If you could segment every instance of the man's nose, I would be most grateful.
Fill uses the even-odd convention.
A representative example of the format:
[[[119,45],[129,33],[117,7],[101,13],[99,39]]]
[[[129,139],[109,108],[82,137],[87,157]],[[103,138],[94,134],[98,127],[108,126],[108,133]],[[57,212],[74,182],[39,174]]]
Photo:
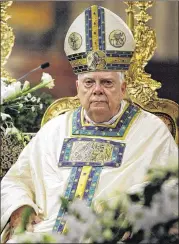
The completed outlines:
[[[100,83],[96,83],[94,87],[93,92],[94,95],[98,95],[103,94],[103,88],[101,84]]]

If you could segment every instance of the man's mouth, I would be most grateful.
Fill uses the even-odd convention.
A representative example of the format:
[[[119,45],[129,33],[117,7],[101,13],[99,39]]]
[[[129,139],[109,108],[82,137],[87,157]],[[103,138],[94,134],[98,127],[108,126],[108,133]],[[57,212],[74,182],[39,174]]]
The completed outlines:
[[[93,101],[90,103],[106,103],[106,101],[102,101],[101,100],[97,101]]]

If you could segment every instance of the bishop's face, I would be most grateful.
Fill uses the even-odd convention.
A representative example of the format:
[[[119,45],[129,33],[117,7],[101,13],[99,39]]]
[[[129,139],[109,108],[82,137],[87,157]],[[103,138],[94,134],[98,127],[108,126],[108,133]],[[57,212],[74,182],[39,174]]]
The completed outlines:
[[[120,81],[120,77],[118,72],[90,72],[79,75],[78,80],[76,81],[78,96],[80,100],[82,106],[86,111],[90,119],[97,123],[100,123],[108,121],[115,115],[118,113],[120,107],[120,103],[124,96],[126,89],[126,83]]]

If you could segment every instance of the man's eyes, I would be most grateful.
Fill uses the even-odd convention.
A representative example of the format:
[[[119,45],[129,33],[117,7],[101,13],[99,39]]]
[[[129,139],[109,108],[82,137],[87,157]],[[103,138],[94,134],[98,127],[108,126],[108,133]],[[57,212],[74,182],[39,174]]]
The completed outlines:
[[[103,80],[102,83],[105,87],[112,87],[113,86],[113,82],[110,80]]]
[[[100,85],[101,85],[105,87],[112,87],[113,85],[113,81],[111,80],[102,80],[100,81]],[[91,87],[96,84],[96,81],[94,80],[86,80],[85,79],[84,84],[86,87]]]
[[[96,82],[92,80],[87,80],[84,82],[85,86],[90,87]]]
[[[92,84],[90,83],[95,83],[95,81],[91,80],[86,80],[85,83]]]

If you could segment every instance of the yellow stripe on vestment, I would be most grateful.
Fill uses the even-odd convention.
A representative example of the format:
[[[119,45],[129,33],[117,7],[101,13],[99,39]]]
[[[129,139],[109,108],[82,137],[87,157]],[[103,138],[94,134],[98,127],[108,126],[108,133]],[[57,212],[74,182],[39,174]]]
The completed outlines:
[[[75,195],[75,199],[76,198],[82,199],[85,191],[88,178],[92,168],[92,166],[83,166],[79,180],[76,191]],[[64,228],[62,233],[66,233],[67,232],[67,228],[68,224],[65,224]]]
[[[85,191],[87,182],[90,172],[92,168],[92,166],[83,166],[80,177],[76,191],[75,195],[75,199],[77,197],[81,199],[82,199]]]
[[[98,23],[98,7],[99,6],[95,5],[91,7],[92,25],[92,50],[94,51],[99,50],[99,43],[98,28],[99,28]]]

